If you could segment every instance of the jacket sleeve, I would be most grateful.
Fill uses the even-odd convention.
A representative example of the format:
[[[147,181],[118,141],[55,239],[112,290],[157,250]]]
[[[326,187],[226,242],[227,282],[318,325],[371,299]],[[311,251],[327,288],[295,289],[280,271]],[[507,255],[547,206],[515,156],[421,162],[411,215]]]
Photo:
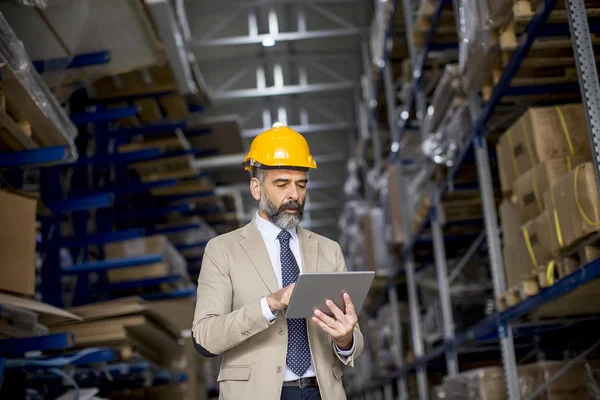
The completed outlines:
[[[268,328],[274,321],[270,323],[263,316],[260,297],[236,310],[232,310],[233,291],[228,264],[221,246],[217,240],[213,239],[206,246],[198,281],[196,305],[192,329],[192,335],[198,351],[204,355],[218,355],[236,346],[256,334]]]
[[[340,355],[336,348],[334,343],[332,343],[332,350],[338,359],[344,364],[348,366],[353,367],[354,365],[354,361],[362,354],[364,346],[364,338],[360,328],[359,324],[357,323],[354,329],[354,352],[350,355],[346,357]],[[337,243],[336,255],[337,271],[342,272],[347,271],[347,268],[343,254],[340,246]]]

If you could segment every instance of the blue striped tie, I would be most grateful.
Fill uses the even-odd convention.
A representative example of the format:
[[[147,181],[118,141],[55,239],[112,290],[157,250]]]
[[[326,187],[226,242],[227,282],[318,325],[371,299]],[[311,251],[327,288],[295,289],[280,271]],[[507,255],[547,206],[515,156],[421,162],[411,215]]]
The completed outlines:
[[[286,363],[291,370],[301,378],[306,372],[311,364],[311,358],[307,332],[306,320],[302,318],[297,319],[287,319],[288,333],[288,342]],[[280,243],[280,256],[282,272],[282,282],[283,288],[297,281],[299,274],[299,268],[296,260],[289,246],[291,235],[288,231],[282,230],[277,238]]]

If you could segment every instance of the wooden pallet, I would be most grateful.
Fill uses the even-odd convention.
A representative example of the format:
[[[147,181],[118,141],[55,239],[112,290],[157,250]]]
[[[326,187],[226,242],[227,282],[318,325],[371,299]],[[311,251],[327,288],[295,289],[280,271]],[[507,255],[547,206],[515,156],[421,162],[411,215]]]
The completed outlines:
[[[533,278],[521,281],[496,298],[496,304],[498,311],[503,311],[536,294],[540,291],[539,285],[537,280]]]
[[[436,6],[436,1],[424,1],[415,21],[413,28],[412,35],[415,46],[422,47],[426,45],[427,38],[433,24],[433,18]],[[450,6],[442,10],[433,41],[434,44],[449,44],[458,42],[458,36],[454,13],[452,7]]]
[[[546,266],[538,268],[538,280],[541,287],[546,287],[551,285],[555,280],[563,278],[592,261],[600,257],[600,232],[595,232],[579,240],[575,243],[561,250],[554,256],[554,260]]]
[[[16,151],[37,148],[38,146],[32,138],[32,128],[30,123],[19,113],[17,108],[3,92],[0,92],[0,151]]]
[[[559,37],[546,37],[535,40],[525,60],[522,61],[520,68],[510,83],[510,87],[534,86],[576,83],[578,79],[571,38],[561,36]],[[534,15],[539,2],[538,0],[516,0],[513,7],[513,16],[509,23],[497,31],[494,36],[499,48],[498,56],[494,63],[490,80],[483,88],[482,93],[484,100],[489,100],[493,91],[510,59],[517,48],[519,40]],[[549,24],[566,24],[568,19],[564,4],[560,4],[551,14],[548,20]],[[586,1],[588,17],[593,18],[600,18],[600,1]],[[592,43],[600,49],[600,39],[592,34]],[[573,96],[567,94],[560,97],[566,100]],[[532,101],[540,96],[528,96]],[[600,62],[600,56],[596,59]]]

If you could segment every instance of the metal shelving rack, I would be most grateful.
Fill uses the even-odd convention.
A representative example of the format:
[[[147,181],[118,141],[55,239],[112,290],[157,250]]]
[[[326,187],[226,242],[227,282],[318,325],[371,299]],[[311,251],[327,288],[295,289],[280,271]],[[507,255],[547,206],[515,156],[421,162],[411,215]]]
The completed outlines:
[[[489,156],[486,140],[486,125],[504,95],[539,94],[541,90],[550,94],[554,90],[574,89],[573,85],[558,85],[551,87],[521,87],[516,89],[508,87],[536,38],[551,35],[544,25],[558,0],[542,0],[540,4],[486,104],[482,106],[478,92],[468,93],[468,102],[473,128],[469,134],[455,163],[448,172],[448,178],[440,185],[430,185],[432,205],[420,227],[411,235],[407,193],[400,193],[404,238],[404,271],[407,283],[412,345],[415,361],[407,365],[402,365],[395,373],[363,390],[351,394],[351,398],[395,399],[392,386],[397,385],[398,398],[407,400],[406,377],[416,372],[419,400],[428,400],[427,365],[445,355],[447,374],[452,375],[458,374],[457,351],[461,345],[491,336],[499,339],[508,400],[520,399],[513,335],[520,330],[510,325],[517,319],[562,296],[600,277],[600,260],[595,260],[507,310],[494,314],[463,332],[454,332],[444,240],[439,213],[440,198],[452,190],[452,182],[470,150],[474,150],[484,215],[485,232],[475,240],[465,257],[469,255],[487,239],[494,293],[498,295],[506,290],[497,213],[495,205]],[[377,98],[382,80],[386,98],[389,129],[392,141],[388,163],[395,166],[401,172],[403,167],[400,142],[411,122],[409,117],[414,105],[417,116],[424,116],[425,102],[421,86],[423,72],[442,11],[453,0],[438,0],[425,46],[419,49],[414,46],[412,34],[413,16],[410,0],[402,0],[410,59],[413,67],[413,81],[408,96],[404,101],[400,122],[395,119],[396,89],[392,77],[388,52],[384,52],[384,58],[380,63],[372,99]],[[569,27],[564,31],[571,34],[575,55],[581,95],[586,114],[597,178],[600,183],[600,88],[584,0],[565,0]],[[413,250],[427,223],[431,227],[443,322],[443,343],[425,355],[417,290],[416,267]],[[402,343],[396,287],[397,272],[388,279],[388,294],[392,314],[395,343]],[[390,39],[397,2],[393,0],[391,22],[384,40],[384,49]],[[375,112],[376,102],[371,102],[370,126],[376,126]],[[401,188],[406,181],[400,172]],[[454,2],[456,16],[458,1]],[[375,142],[380,138],[370,138]],[[565,371],[561,370],[554,378]]]
[[[166,179],[144,183],[126,168],[132,163],[184,155],[205,156],[203,152],[195,151],[187,142],[188,137],[210,133],[210,129],[191,129],[185,121],[163,119],[159,122],[131,127],[120,127],[118,119],[139,116],[140,110],[132,104],[135,99],[161,97],[165,92],[144,94],[127,98],[128,106],[109,108],[99,100],[74,92],[70,98],[70,122],[77,132],[74,146],[53,146],[10,152],[0,152],[0,175],[3,184],[16,189],[26,189],[26,175],[31,172],[38,179],[41,202],[50,211],[48,215],[37,215],[41,225],[41,237],[35,246],[42,259],[41,276],[36,288],[43,302],[63,308],[64,287],[62,277],[73,276],[76,282],[71,302],[73,306],[107,300],[106,295],[125,289],[156,288],[161,284],[180,282],[174,290],[148,293],[140,296],[149,301],[193,297],[197,289],[189,278],[189,271],[164,277],[109,284],[105,273],[113,269],[133,267],[164,261],[164,255],[156,254],[105,260],[102,245],[146,236],[202,229],[203,224],[191,223],[163,228],[155,226],[155,217],[176,212],[190,216],[212,211],[188,204],[176,204],[182,200],[214,195],[214,188],[201,192],[193,192],[170,197],[159,203],[150,195],[150,189],[171,187],[179,183],[180,179]],[[73,333],[68,332],[0,340],[0,383],[18,393],[26,387],[25,371],[36,371],[35,380],[57,380],[59,388],[66,383],[78,390],[78,382],[126,387],[133,378],[154,384],[186,381],[185,373],[173,374],[140,357],[131,362],[119,362],[120,354],[112,348],[86,348],[51,356],[47,355],[34,356],[32,352],[65,352],[74,345]],[[110,62],[110,52],[75,55],[71,60],[40,60],[31,62],[39,73],[101,65]],[[124,153],[117,152],[119,145],[131,142],[134,136],[147,136],[174,133],[186,144],[185,150],[171,151],[157,147]],[[68,249],[74,262],[64,267],[60,248]],[[71,237],[60,234],[68,215],[73,229]],[[178,246],[177,250],[205,247],[206,241]],[[190,113],[200,111],[197,105],[188,103]],[[90,246],[97,246],[99,254],[92,254]],[[69,376],[62,371],[66,366],[73,373]],[[93,225],[95,233],[88,233],[88,225]],[[93,154],[89,151],[92,137],[94,141]],[[202,172],[198,172],[198,179],[207,175]],[[62,187],[68,187],[67,193],[63,193]]]

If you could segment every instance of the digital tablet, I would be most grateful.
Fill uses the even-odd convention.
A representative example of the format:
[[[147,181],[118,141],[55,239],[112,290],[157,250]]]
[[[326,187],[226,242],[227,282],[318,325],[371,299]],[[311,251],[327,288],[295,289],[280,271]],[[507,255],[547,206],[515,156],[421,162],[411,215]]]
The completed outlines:
[[[320,310],[326,314],[332,316],[330,309],[325,305],[325,299],[329,299],[340,308],[342,312],[345,312],[345,305],[343,297],[343,293],[348,293],[354,305],[356,314],[358,314],[368,293],[375,274],[373,271],[347,271],[349,272],[313,273],[300,273],[285,313],[286,319],[297,318],[312,318],[316,309]]]

